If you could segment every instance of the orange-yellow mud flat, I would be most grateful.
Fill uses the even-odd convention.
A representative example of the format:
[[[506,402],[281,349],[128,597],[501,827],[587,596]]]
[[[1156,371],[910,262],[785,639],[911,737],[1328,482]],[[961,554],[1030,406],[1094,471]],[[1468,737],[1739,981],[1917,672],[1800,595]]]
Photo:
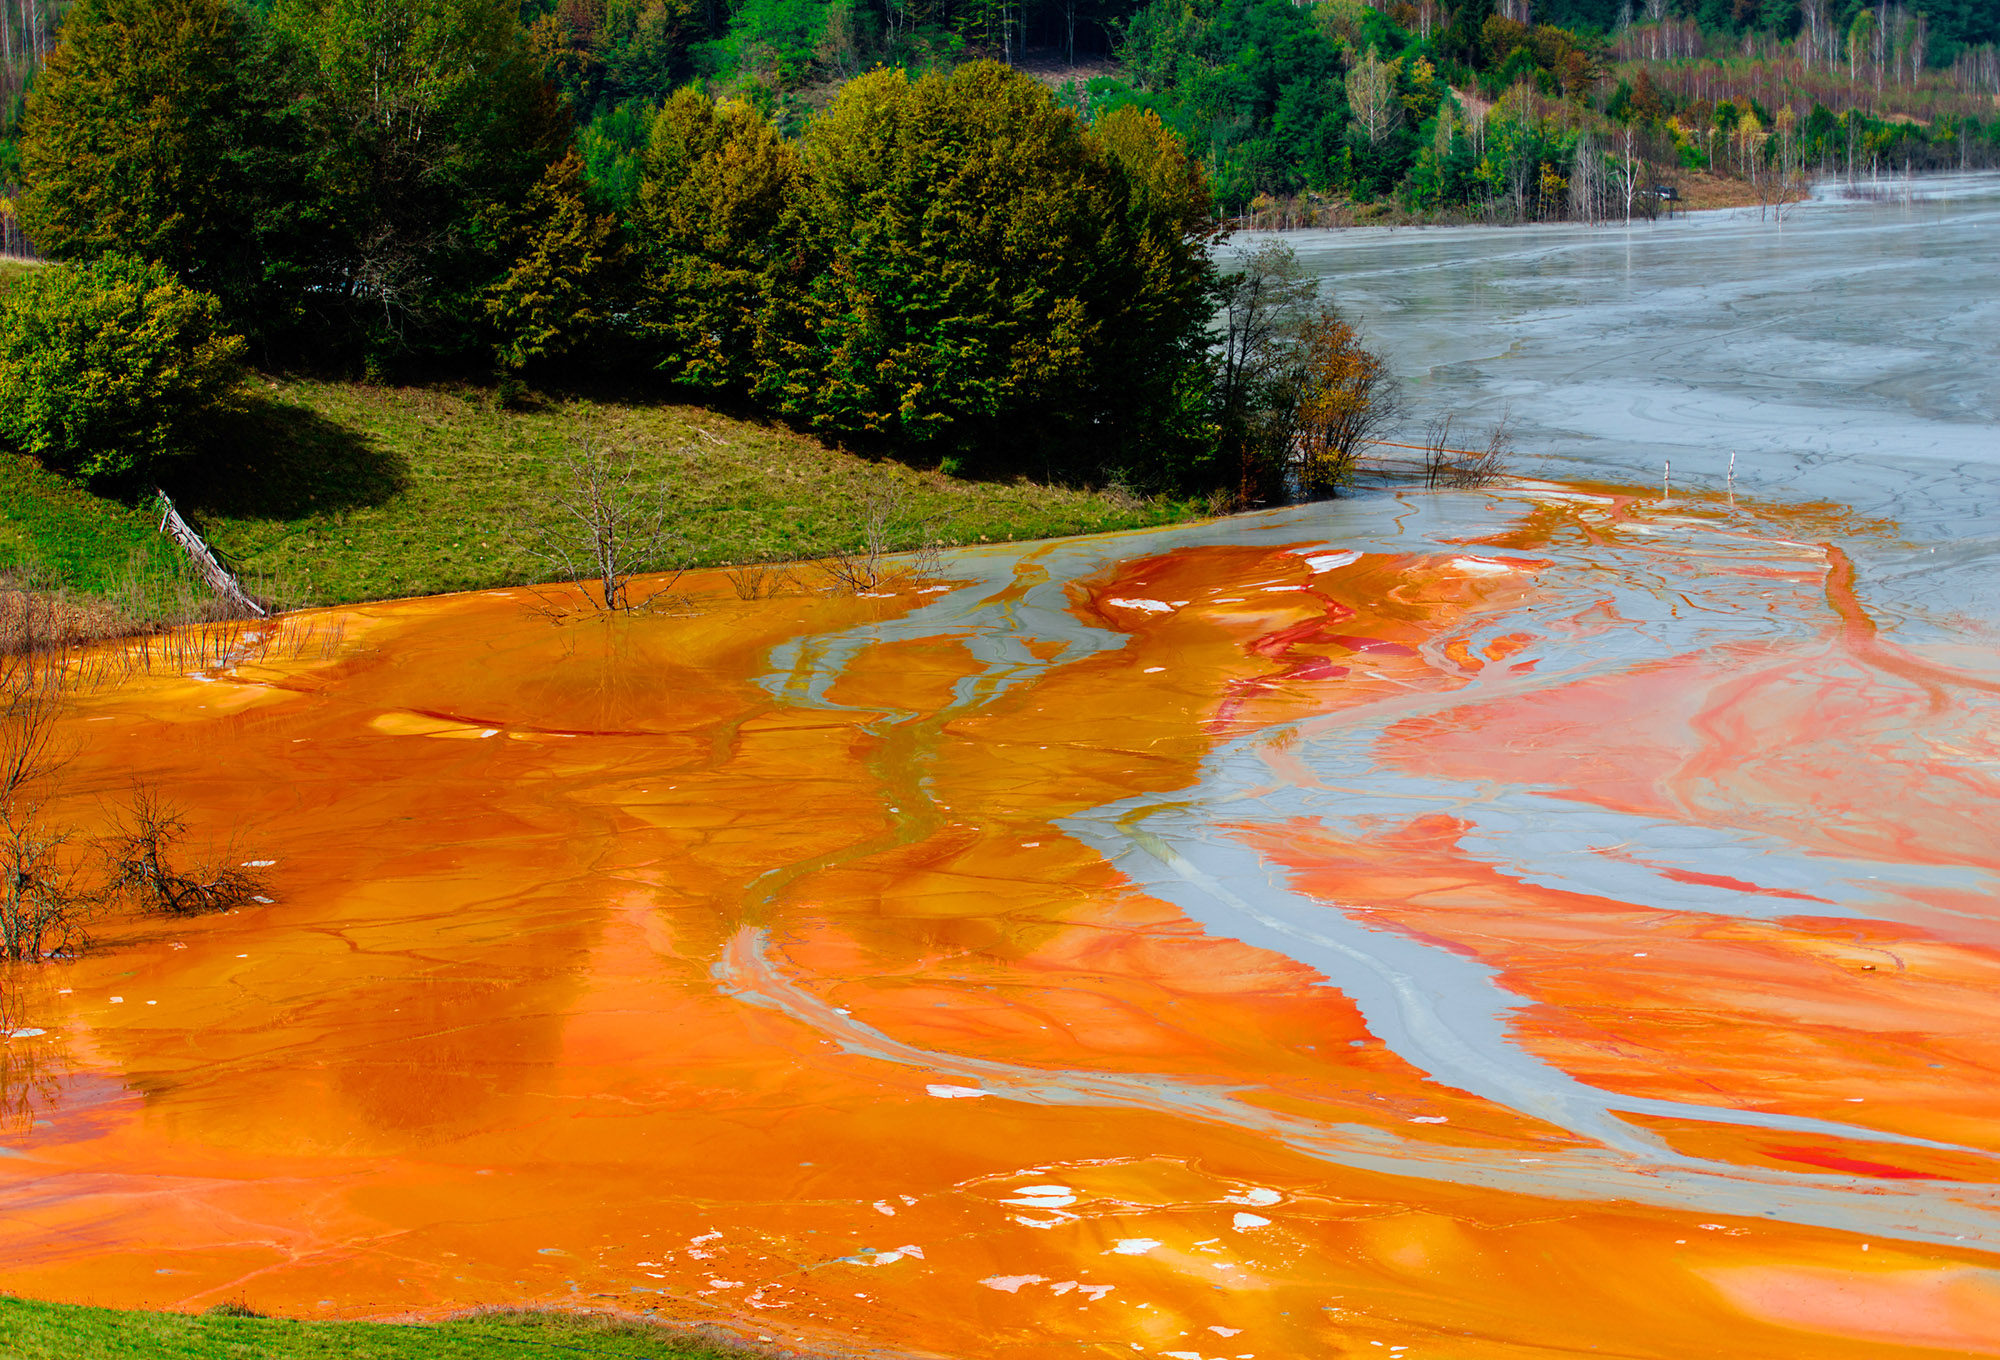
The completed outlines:
[[[169,790],[197,832],[264,866],[273,900],[218,917],[101,921],[95,950],[17,978],[0,1158],[0,1291],[107,1305],[197,1308],[229,1298],[289,1316],[406,1316],[492,1303],[611,1307],[711,1321],[785,1345],[933,1356],[1857,1357],[2000,1354],[1999,685],[1972,660],[1902,645],[1874,628],[1828,523],[1532,486],[1497,495],[1379,498],[1175,531],[964,554],[926,584],[748,602],[703,579],[682,614],[557,622],[524,590],[348,610],[338,646],[286,646],[291,620],[228,666],[86,693],[68,717],[67,811],[90,822],[138,776]]]

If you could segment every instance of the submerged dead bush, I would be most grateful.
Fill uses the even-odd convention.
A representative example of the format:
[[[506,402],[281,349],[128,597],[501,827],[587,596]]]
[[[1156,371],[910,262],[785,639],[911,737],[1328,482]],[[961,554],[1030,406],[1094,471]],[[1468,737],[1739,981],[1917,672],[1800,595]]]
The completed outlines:
[[[922,583],[938,574],[943,549],[936,532],[943,517],[919,515],[906,488],[892,483],[865,494],[859,501],[855,518],[860,542],[824,552],[815,563],[835,593],[857,594]],[[914,545],[899,552],[900,544]]]
[[[1513,445],[1508,418],[1504,416],[1491,428],[1480,447],[1454,448],[1453,426],[1455,417],[1447,413],[1433,419],[1427,427],[1424,442],[1424,483],[1430,489],[1476,487],[1490,484],[1509,474]]]
[[[773,598],[800,587],[791,565],[779,563],[750,563],[727,568],[724,573],[737,597],[745,602]]]
[[[57,720],[69,687],[69,672],[43,651],[24,654],[0,654],[0,960],[27,962],[73,954],[87,942],[85,926],[101,900],[85,877],[76,832],[46,815],[58,775],[70,755],[58,735]]]
[[[128,806],[120,813],[115,829],[101,842],[111,870],[106,892],[129,899],[142,909],[182,916],[224,911],[269,900],[264,879],[230,854],[212,854],[199,860],[184,859],[181,846],[189,831],[184,811],[148,784],[135,785]]]

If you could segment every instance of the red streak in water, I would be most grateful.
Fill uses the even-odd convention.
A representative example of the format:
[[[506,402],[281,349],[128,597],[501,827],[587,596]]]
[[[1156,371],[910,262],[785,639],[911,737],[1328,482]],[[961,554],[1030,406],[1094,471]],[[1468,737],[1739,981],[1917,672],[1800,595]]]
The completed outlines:
[[[1859,1175],[1883,1179],[1936,1180],[1944,1178],[1933,1174],[1845,1156],[1822,1149],[1807,1147],[1770,1147],[1765,1150],[1774,1158]]]
[[[1830,543],[1821,545],[1830,562],[1825,585],[1828,603],[1841,621],[1840,635],[1849,652],[1858,660],[1887,673],[1898,675],[1920,686],[1930,695],[1934,709],[1944,706],[1942,686],[1956,686],[2000,694],[2000,684],[1918,659],[1879,639],[1878,627],[1859,602],[1855,592],[1855,567],[1845,552]]]
[[[1825,902],[1829,899],[1792,891],[1764,887],[1751,882],[1725,875],[1710,874],[1673,868],[1660,868],[1656,871],[1670,880],[1691,885],[1721,888],[1744,893],[1802,901]]]

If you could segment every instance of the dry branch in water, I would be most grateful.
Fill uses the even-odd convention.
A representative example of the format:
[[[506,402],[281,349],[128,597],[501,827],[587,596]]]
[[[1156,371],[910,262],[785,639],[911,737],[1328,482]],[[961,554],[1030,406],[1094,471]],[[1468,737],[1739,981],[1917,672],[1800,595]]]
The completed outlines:
[[[859,509],[860,543],[855,547],[827,551],[816,563],[836,591],[857,594],[921,583],[938,575],[942,548],[936,532],[944,516],[917,516],[906,488],[892,483],[863,495]],[[917,539],[916,548],[896,554],[896,542]]]
[[[125,896],[141,908],[176,915],[190,915],[230,910],[256,902],[268,902],[264,880],[228,853],[212,854],[202,861],[183,862],[176,853],[188,830],[184,812],[150,785],[135,783],[129,805],[120,815],[114,831],[101,842],[111,870],[106,893]]]
[[[1434,418],[1427,426],[1424,441],[1424,474],[1426,488],[1485,486],[1507,475],[1513,454],[1513,446],[1508,419],[1505,415],[1489,430],[1483,447],[1472,449],[1455,448],[1452,433],[1454,418],[1448,413]]]

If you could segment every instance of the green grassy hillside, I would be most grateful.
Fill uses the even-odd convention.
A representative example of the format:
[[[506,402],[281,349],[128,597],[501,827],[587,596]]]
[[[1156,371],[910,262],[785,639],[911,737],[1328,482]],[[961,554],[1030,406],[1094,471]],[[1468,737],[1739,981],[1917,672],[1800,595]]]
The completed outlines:
[[[553,400],[526,413],[503,410],[488,390],[475,387],[399,388],[328,382],[257,380],[252,408],[215,429],[211,451],[170,486],[182,509],[252,584],[286,604],[322,604],[480,588],[549,578],[553,568],[534,552],[538,526],[561,517],[553,502],[566,482],[561,462],[587,445],[629,453],[643,482],[663,488],[672,510],[674,566],[804,559],[859,544],[867,520],[881,522],[895,547],[1034,538],[1168,522],[1195,514],[1196,506],[1032,483],[967,481],[846,454],[781,427],[731,418],[699,408],[618,398]],[[0,453],[0,560],[33,561],[73,588],[104,594],[133,576],[167,572],[173,561],[148,509],[89,494],[16,455]]]

